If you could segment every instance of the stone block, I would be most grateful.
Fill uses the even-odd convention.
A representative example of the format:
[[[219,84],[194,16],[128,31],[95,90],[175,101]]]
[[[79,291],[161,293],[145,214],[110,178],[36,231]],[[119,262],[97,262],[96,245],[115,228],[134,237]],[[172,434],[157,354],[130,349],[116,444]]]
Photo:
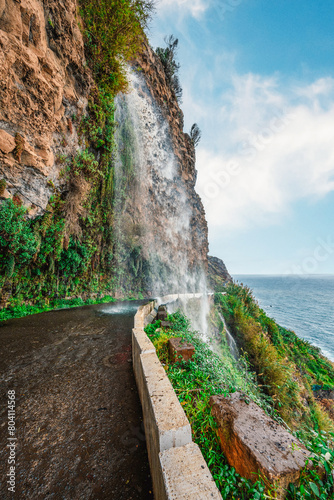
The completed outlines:
[[[159,448],[159,452],[174,446],[181,446],[191,442],[191,428],[183,409],[176,395],[164,369],[161,364],[156,354],[152,353],[144,353],[140,356],[147,395],[148,397],[147,402],[149,407],[147,412],[144,411],[144,415],[150,413],[152,418],[148,419],[149,426],[154,425],[149,432],[156,433],[157,444]],[[146,402],[143,401],[143,408],[145,411]]]
[[[172,448],[163,452],[159,455],[165,491],[165,497],[169,500],[221,500],[222,498],[209,470],[198,445],[194,443],[191,443],[178,448]]]
[[[195,347],[191,344],[183,341],[182,338],[177,337],[169,339],[169,353],[171,361],[173,362],[182,361],[180,360],[187,361],[191,360],[195,352]]]
[[[0,130],[0,149],[3,153],[7,154],[11,152],[15,149],[16,145],[14,137],[6,132],[5,130],[1,129]]]
[[[157,314],[157,320],[166,321],[167,319],[167,307],[165,306],[159,306]]]
[[[184,446],[192,441],[191,429],[190,425],[173,389],[164,369],[155,353],[144,353],[140,355],[142,375],[136,379],[137,383],[142,383],[142,388],[138,384],[138,389],[140,396],[143,410],[145,433],[149,460],[152,478],[155,499],[165,498],[160,494],[163,489],[163,483],[159,458],[159,453],[172,447]]]
[[[139,307],[137,312],[134,318],[134,328],[144,328],[148,323],[149,322],[145,319],[153,312],[155,306],[155,302],[153,301],[145,305]]]
[[[133,368],[136,380],[136,382],[140,398],[142,401],[143,393],[143,389],[144,385],[143,374],[140,356],[143,353],[154,353],[156,352],[155,348],[153,344],[147,336],[143,328],[132,329],[132,354]]]
[[[278,498],[282,500],[285,496],[285,491],[290,483],[298,484],[301,469],[305,466],[306,460],[311,454],[302,444],[281,426],[267,415],[260,407],[237,391],[228,397],[220,396],[211,396],[210,401],[213,415],[218,425],[218,433],[222,450],[229,463],[242,476],[253,481],[257,480],[259,473],[269,485],[277,484],[278,489]]]

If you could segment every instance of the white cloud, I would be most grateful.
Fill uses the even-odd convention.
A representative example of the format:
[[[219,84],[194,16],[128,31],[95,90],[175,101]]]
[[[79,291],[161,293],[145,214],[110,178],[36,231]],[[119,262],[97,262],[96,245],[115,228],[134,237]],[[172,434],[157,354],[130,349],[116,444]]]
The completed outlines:
[[[290,210],[293,203],[302,198],[315,199],[323,197],[334,189],[334,80],[330,78],[319,79],[310,85],[283,86],[277,77],[267,78],[251,74],[240,76],[234,76],[231,90],[223,95],[216,110],[208,110],[213,116],[211,133],[212,149],[208,141],[197,153],[198,180],[197,189],[203,199],[210,228],[229,230],[258,225],[276,223]]]
[[[158,13],[163,12],[169,11],[170,12],[176,9],[185,12],[189,12],[193,17],[199,18],[205,11],[208,7],[208,2],[205,0],[158,0],[156,5]]]

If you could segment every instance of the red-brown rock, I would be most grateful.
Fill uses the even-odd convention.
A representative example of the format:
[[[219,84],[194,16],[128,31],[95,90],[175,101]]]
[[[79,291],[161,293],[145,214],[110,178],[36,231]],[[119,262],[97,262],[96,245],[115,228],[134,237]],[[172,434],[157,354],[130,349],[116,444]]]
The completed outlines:
[[[278,489],[278,498],[282,500],[285,496],[285,491],[290,483],[298,483],[301,469],[305,466],[306,460],[311,454],[302,444],[281,426],[267,415],[260,407],[240,393],[237,392],[227,397],[221,396],[211,396],[210,401],[213,415],[218,425],[218,433],[220,440],[221,448],[229,463],[242,476],[253,481],[257,481],[259,473],[269,485],[277,484]]]
[[[167,310],[166,306],[159,306],[157,314],[157,320],[165,321],[167,318]]]
[[[191,360],[193,356],[195,351],[195,347],[191,344],[183,341],[182,338],[176,337],[178,338],[173,338],[169,339],[169,350],[170,358],[173,362],[182,361],[180,360],[187,361]]]

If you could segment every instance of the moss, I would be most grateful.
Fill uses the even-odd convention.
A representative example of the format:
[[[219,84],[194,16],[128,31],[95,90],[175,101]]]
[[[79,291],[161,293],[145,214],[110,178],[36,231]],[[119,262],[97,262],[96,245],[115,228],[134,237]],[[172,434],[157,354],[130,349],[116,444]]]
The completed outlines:
[[[15,144],[16,144],[15,148],[13,152],[14,156],[19,163],[21,163],[21,158],[24,148],[25,140],[23,136],[22,136],[18,133],[16,133],[15,136]]]
[[[7,185],[6,181],[5,179],[1,179],[0,182],[0,196],[4,196],[3,195],[6,189]]]

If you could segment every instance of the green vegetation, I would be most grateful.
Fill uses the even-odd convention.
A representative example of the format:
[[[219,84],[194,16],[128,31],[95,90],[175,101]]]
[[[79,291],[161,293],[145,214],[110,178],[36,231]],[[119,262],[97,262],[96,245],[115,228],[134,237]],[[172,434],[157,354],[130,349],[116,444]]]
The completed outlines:
[[[169,85],[177,100],[181,102],[182,94],[182,90],[179,79],[178,74],[180,64],[176,62],[175,58],[177,52],[178,40],[172,34],[164,39],[167,46],[164,48],[157,47],[156,53],[160,60],[163,66],[165,73],[167,81]]]
[[[153,0],[79,0],[81,17],[84,21],[85,48],[89,64],[92,69],[99,88],[113,95],[127,90],[127,83],[125,69],[125,62],[133,58],[140,49],[141,45],[145,38],[144,32],[153,10]]]
[[[197,124],[195,123],[194,123],[191,128],[189,136],[195,147],[199,144],[201,137],[201,132]]]
[[[217,426],[212,416],[208,402],[211,395],[218,394],[228,394],[237,390],[243,392],[260,406],[270,415],[284,425],[281,417],[276,409],[275,400],[261,387],[257,383],[257,377],[246,358],[242,357],[238,363],[232,358],[223,335],[219,354],[215,354],[206,343],[199,338],[197,333],[190,330],[189,322],[179,311],[167,317],[172,323],[171,329],[162,329],[159,321],[147,326],[145,330],[155,345],[158,355],[177,394],[191,425],[194,441],[199,445],[223,498],[236,500],[275,498],[275,490],[267,491],[260,478],[254,485],[238,475],[234,468],[230,467],[220,449],[217,433]],[[301,499],[309,500],[320,499],[324,500],[333,497],[333,480],[331,471],[334,461],[333,440],[334,434],[318,430],[314,424],[314,428],[302,429],[295,433],[308,449],[314,452],[313,465],[322,464],[325,470],[325,476],[321,479],[316,471],[303,470],[299,488],[291,486],[288,495],[288,500]],[[192,361],[171,364],[168,353],[168,339],[175,335],[193,344],[196,350]],[[217,310],[212,313],[213,322],[217,322]]]
[[[19,195],[0,204],[0,303],[8,311],[2,311],[2,319],[56,307],[63,300],[80,300],[84,303],[93,298],[117,294],[129,296],[141,296],[141,288],[131,270],[138,268],[136,248],[131,258],[135,264],[129,270],[130,277],[124,284],[120,277],[115,232],[115,208],[114,163],[115,149],[114,134],[116,126],[114,115],[114,98],[117,92],[127,90],[125,63],[139,51],[145,36],[144,31],[152,11],[152,2],[145,0],[79,0],[81,21],[85,44],[86,57],[94,77],[94,83],[89,96],[87,113],[79,120],[74,114],[68,121],[68,128],[72,135],[74,126],[79,133],[80,149],[74,157],[59,156],[56,161],[62,165],[62,175],[67,185],[60,193],[51,182],[47,185],[53,192],[43,215],[29,219],[29,207],[23,207]],[[14,154],[20,162],[24,139],[17,133],[15,137],[16,146]],[[6,185],[3,180],[0,185],[1,194],[5,191]],[[61,144],[66,145],[65,135]]]
[[[315,385],[325,388],[332,388],[334,384],[334,364],[321,355],[319,349],[299,338],[291,331],[285,329],[276,324],[274,320],[267,317],[265,312],[258,306],[249,288],[234,284],[229,284],[226,289],[226,295],[217,294],[215,298],[216,305],[224,315],[239,346],[244,352],[250,365],[256,374],[258,382],[263,387],[263,391],[271,398],[275,407],[285,421],[294,429],[302,427],[313,427],[320,430],[333,430],[333,423],[314,396],[311,388]]]

